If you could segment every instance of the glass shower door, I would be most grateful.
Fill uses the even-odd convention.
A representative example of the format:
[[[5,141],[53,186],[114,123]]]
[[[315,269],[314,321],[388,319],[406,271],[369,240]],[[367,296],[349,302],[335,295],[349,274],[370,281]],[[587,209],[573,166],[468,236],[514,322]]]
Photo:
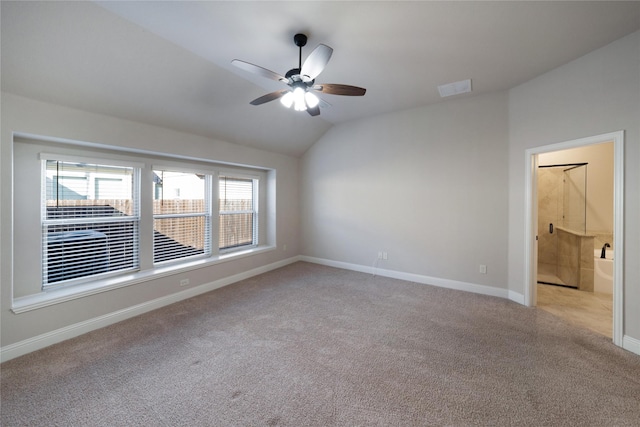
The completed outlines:
[[[547,284],[562,284],[557,274],[558,239],[555,227],[562,224],[562,211],[563,173],[561,168],[553,167],[540,167],[538,171],[538,249],[537,282]]]
[[[568,286],[560,278],[558,262],[559,258],[566,255],[560,246],[557,231],[558,226],[579,233],[586,233],[586,203],[587,171],[586,164],[560,164],[556,165],[540,166],[538,172],[538,283]]]
[[[586,200],[587,178],[587,164],[568,168],[563,171],[563,226],[568,229],[581,233],[586,233]]]

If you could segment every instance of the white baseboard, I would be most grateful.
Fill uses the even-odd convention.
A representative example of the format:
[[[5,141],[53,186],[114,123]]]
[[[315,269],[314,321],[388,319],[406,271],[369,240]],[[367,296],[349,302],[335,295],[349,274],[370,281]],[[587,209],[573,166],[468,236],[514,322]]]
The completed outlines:
[[[521,305],[525,305],[525,299],[523,294],[513,291],[481,285],[420,275],[395,271],[348,263],[325,259],[306,256],[299,256],[300,261],[304,261],[318,264],[388,277],[441,287],[499,297],[508,299]],[[622,348],[636,354],[640,355],[640,340],[627,336],[623,336]]]
[[[640,340],[635,338],[633,338],[627,335],[626,335],[624,336],[623,337],[622,344],[622,348],[626,350],[634,353],[640,355]]]
[[[361,272],[408,281],[451,289],[510,299],[516,302],[520,302],[519,298],[524,302],[524,296],[505,289],[459,281],[397,271],[377,268],[331,260],[306,256],[301,256],[300,260],[318,264]]]
[[[78,336],[142,314],[210,291],[229,285],[234,283],[290,264],[299,261],[299,256],[290,258],[204,284],[120,310],[68,326],[0,348],[0,361],[6,361]]]
[[[318,258],[306,256],[296,256],[263,266],[163,297],[78,323],[0,348],[0,361],[6,361],[43,348],[142,314],[237,282],[288,265],[297,261],[304,261],[344,269],[446,288],[505,298],[520,304],[524,304],[524,295],[504,289],[470,283],[395,271]],[[631,352],[640,355],[640,340],[624,335],[622,347]]]
[[[521,305],[526,305],[525,302],[525,298],[523,294],[510,290],[508,292],[508,299]]]

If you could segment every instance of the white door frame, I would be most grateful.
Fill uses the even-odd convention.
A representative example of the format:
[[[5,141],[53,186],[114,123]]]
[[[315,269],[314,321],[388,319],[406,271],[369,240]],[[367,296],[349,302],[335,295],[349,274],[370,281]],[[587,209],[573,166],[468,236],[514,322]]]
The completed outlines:
[[[537,281],[537,215],[538,205],[537,194],[538,154],[563,150],[607,142],[613,142],[614,146],[614,214],[613,247],[615,255],[613,262],[614,275],[613,294],[613,343],[618,346],[622,346],[623,342],[624,294],[623,288],[624,232],[623,214],[624,200],[624,130],[610,133],[527,149],[525,154],[526,160],[525,211],[525,285],[524,300],[526,306],[535,306],[537,301],[536,285]]]

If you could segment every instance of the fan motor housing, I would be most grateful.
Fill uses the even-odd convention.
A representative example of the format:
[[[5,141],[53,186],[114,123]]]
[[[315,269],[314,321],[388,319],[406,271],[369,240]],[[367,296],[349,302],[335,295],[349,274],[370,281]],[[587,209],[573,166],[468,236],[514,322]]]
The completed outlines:
[[[297,68],[296,68],[289,70],[285,75],[285,77],[290,79],[294,76],[296,75],[300,75],[301,69]]]
[[[294,36],[294,42],[296,46],[301,47],[305,46],[307,42],[307,36],[304,34],[299,33]]]

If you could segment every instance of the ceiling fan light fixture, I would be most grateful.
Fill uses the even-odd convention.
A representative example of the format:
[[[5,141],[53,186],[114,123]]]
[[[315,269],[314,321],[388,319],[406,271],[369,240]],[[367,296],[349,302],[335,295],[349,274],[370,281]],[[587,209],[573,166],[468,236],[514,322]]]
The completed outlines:
[[[352,96],[364,96],[366,89],[354,86],[339,84],[333,84],[315,85],[315,79],[324,69],[332,55],[333,49],[327,45],[319,44],[302,63],[302,47],[306,45],[307,39],[306,35],[299,33],[294,36],[294,42],[299,48],[298,67],[289,70],[284,76],[262,67],[237,59],[232,60],[233,65],[245,71],[289,85],[289,90],[278,90],[259,97],[250,102],[251,105],[259,105],[279,99],[283,106],[287,108],[293,107],[296,111],[306,111],[312,116],[318,116],[320,112],[320,105],[327,106],[328,104],[310,91],[316,91],[324,94]]]
[[[294,100],[294,96],[292,92],[290,91],[280,98],[280,100],[281,104],[287,108],[290,108],[293,104]]]
[[[297,111],[305,111],[307,108],[305,100],[305,90],[301,87],[296,87],[293,91],[293,99],[294,109]]]
[[[319,103],[319,98],[314,94],[310,92],[306,92],[305,95],[305,100],[308,108],[315,108]]]

